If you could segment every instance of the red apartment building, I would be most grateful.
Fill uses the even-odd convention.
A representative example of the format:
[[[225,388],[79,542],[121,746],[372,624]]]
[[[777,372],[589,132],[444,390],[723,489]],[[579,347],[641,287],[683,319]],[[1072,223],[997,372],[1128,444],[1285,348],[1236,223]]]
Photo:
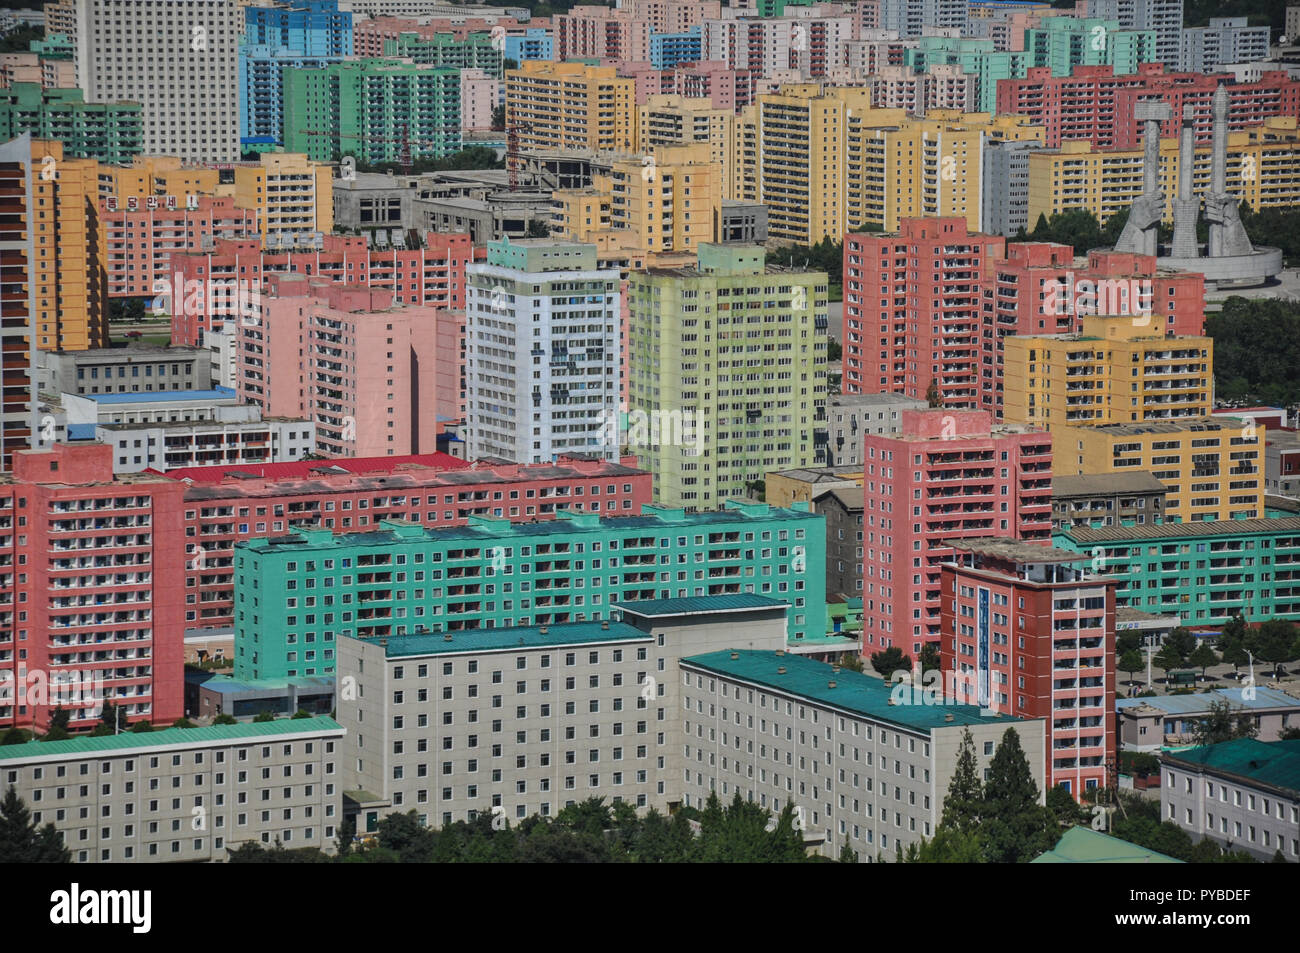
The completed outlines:
[[[404,519],[426,526],[463,526],[472,514],[518,521],[552,518],[558,507],[614,515],[640,512],[641,505],[652,501],[651,473],[637,469],[634,456],[617,463],[564,456],[557,463],[527,465],[483,462],[473,465],[441,453],[402,458],[379,458],[274,464],[253,468],[198,468],[169,471],[165,477],[185,487],[185,625],[208,627],[232,625],[234,543],[251,538],[280,535],[302,525],[322,525],[339,533],[369,531],[385,519]]]
[[[112,448],[99,443],[15,452],[13,473],[0,486],[0,525],[4,525],[5,625],[0,630],[0,679],[11,686],[0,703],[0,726],[47,728],[57,701],[71,713],[71,727],[88,727],[100,718],[94,702],[106,696],[132,719],[168,724],[183,714],[183,590],[178,569],[184,564],[183,484],[152,474],[113,477]],[[64,683],[63,694],[56,694],[48,685]],[[36,685],[48,686],[42,698]]]
[[[156,296],[155,282],[163,281],[168,289],[173,287],[172,254],[195,252],[211,247],[216,240],[252,237],[260,242],[260,230],[256,211],[236,207],[232,197],[193,196],[187,205],[186,197],[168,196],[130,197],[120,204],[115,197],[100,200],[100,220],[103,226],[110,298]]]
[[[465,306],[465,269],[474,257],[469,235],[428,232],[424,236],[424,248],[403,250],[370,250],[365,237],[325,235],[321,250],[263,251],[258,240],[218,240],[211,252],[173,255],[174,279],[186,301],[192,300],[188,289],[192,280],[203,288],[240,287],[259,291],[268,274],[292,273],[390,291],[396,303],[462,310]],[[172,319],[172,345],[199,346],[205,332],[216,324],[239,317],[237,295],[204,293],[197,298],[198,307],[175,307]]]
[[[997,80],[996,113],[1024,115],[1046,130],[1045,148],[1057,148],[1064,140],[1087,140],[1098,148],[1140,149],[1142,129],[1133,117],[1137,100],[1158,99],[1173,106],[1172,118],[1162,124],[1162,137],[1178,137],[1184,104],[1194,106],[1197,143],[1209,144],[1212,130],[1211,99],[1219,84],[1227,84],[1229,99],[1229,126],[1232,131],[1259,124],[1268,116],[1300,116],[1300,80],[1291,80],[1285,71],[1266,71],[1257,82],[1235,83],[1231,74],[1165,73],[1162,63],[1141,64],[1137,73],[1115,75],[1112,66],[1076,66],[1069,76],[1053,76],[1049,67],[1031,67],[1023,78]]]
[[[941,566],[953,556],[952,540],[997,537],[1048,545],[1051,532],[1051,436],[1023,426],[995,425],[987,411],[936,409],[902,411],[899,435],[865,435],[863,546],[863,647],[873,650],[896,645],[915,660],[923,644],[941,640]]]
[[[1070,300],[1086,306],[1085,292],[1092,291],[1092,301],[1126,300],[1138,303],[1149,313],[1166,317],[1169,335],[1200,335],[1204,325],[1204,276],[1198,273],[1158,270],[1155,257],[1098,250],[1076,265],[1071,247],[1052,243],[1006,243],[1002,237],[968,233],[963,218],[903,219],[897,235],[848,234],[844,243],[843,393],[902,393],[921,400],[933,380],[947,407],[981,408],[1000,415],[1002,403],[1002,338],[1014,334],[1070,333],[1081,329],[1080,308],[1064,306],[1066,284],[1072,289]]]
[[[962,698],[1020,718],[1045,718],[1050,745],[1045,774],[1051,786],[1061,785],[1077,799],[1083,791],[1117,782],[1115,706],[1115,578],[1084,573],[1076,567],[1087,555],[1007,539],[956,541],[952,559],[942,567],[941,651],[942,671],[960,673],[954,683],[967,694]]]

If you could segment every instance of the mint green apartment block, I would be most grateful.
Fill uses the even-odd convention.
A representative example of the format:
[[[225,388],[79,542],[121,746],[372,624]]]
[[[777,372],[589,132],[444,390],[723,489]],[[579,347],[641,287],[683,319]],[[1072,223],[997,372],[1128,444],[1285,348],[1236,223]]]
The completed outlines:
[[[402,33],[395,39],[385,40],[383,48],[385,57],[404,57],[412,59],[416,64],[449,67],[459,69],[479,69],[499,77],[502,66],[503,53],[493,42],[490,33],[469,33],[464,39],[457,39],[453,33],[438,33],[427,39],[421,37],[417,32]]]
[[[239,543],[235,553],[235,678],[268,679],[334,674],[337,640],[516,626],[537,626],[618,618],[615,605],[641,600],[755,594],[789,601],[789,643],[825,634],[825,522],[801,502],[788,509],[730,501],[722,510],[699,514],[647,505],[639,516],[602,517],[594,513],[559,511],[553,520],[519,523],[473,515],[465,527],[429,529],[407,521],[384,521],[372,532],[336,535],[328,528],[301,529],[285,536]]]

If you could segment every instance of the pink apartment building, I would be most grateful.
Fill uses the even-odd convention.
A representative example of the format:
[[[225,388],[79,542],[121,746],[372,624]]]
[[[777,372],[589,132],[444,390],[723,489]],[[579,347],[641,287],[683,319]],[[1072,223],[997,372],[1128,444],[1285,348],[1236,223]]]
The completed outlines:
[[[993,537],[1049,544],[1051,529],[1051,436],[1022,426],[994,425],[991,414],[983,411],[940,408],[902,411],[899,435],[865,435],[863,546],[863,649],[869,652],[896,645],[915,660],[923,644],[941,640],[941,566],[953,557],[952,540]]]
[[[480,69],[462,69],[460,74],[461,127],[463,132],[479,132],[491,129],[493,112],[497,104],[501,90],[501,83],[499,79]]]
[[[475,255],[468,235],[426,232],[420,249],[371,250],[363,236],[326,235],[319,250],[263,251],[258,240],[218,240],[211,251],[173,255],[173,276],[185,289],[192,281],[207,292],[197,297],[194,308],[186,291],[186,306],[175,308],[172,315],[172,344],[180,346],[198,346],[207,329],[242,317],[234,293],[212,294],[210,288],[258,291],[271,274],[301,274],[392,292],[394,302],[450,309],[465,308],[465,268]]]
[[[328,456],[383,456],[434,451],[440,413],[436,377],[439,321],[454,321],[440,308],[417,305],[396,306],[391,292],[299,275],[270,275],[258,320],[238,322],[236,389],[245,401],[259,405],[264,415],[306,418],[315,422],[317,451]],[[444,419],[456,415],[458,406],[441,408]],[[444,342],[455,336],[453,329],[443,333]]]
[[[366,19],[354,18],[353,26],[354,54],[358,57],[382,57],[385,40],[397,40],[401,33],[416,33],[422,39],[432,39],[435,34],[453,34],[457,40],[463,40],[472,32],[493,32],[494,27],[501,27],[508,34],[521,34],[530,28],[547,28],[550,22],[545,18],[536,18],[522,22],[506,16],[491,19],[472,17],[452,19],[443,17],[413,18],[383,16]]]

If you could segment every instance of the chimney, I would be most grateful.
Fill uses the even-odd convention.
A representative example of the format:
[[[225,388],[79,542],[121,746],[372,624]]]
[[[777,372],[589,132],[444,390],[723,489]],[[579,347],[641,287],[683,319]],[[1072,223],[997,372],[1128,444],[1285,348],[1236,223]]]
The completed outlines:
[[[950,722],[954,721],[954,715],[951,713],[947,713],[945,716],[945,722]]]
[[[548,634],[548,628],[545,624],[539,627],[539,633],[543,635]]]
[[[444,642],[452,642],[453,638],[450,632],[449,632],[444,635]]]
[[[786,674],[786,669],[783,665],[777,668],[777,674],[782,674],[780,675]]]
[[[601,626],[601,630],[609,630],[609,621],[602,621]]]
[[[837,684],[835,680],[829,680],[828,683],[828,689],[832,689],[836,688],[836,684]]]
[[[784,649],[778,649],[774,651],[777,656],[783,656],[785,653]]]
[[[740,656],[737,651],[732,651],[730,654],[730,658],[733,660],[738,660]]]

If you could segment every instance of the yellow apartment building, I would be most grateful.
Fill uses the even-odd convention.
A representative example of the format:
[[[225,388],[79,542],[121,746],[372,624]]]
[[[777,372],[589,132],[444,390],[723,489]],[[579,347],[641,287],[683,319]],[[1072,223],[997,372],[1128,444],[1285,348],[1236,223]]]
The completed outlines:
[[[312,162],[303,153],[264,153],[256,166],[236,166],[234,172],[234,196],[237,207],[256,211],[263,239],[314,232],[330,233],[333,229],[332,172],[329,164]]]
[[[1126,211],[1142,189],[1142,148],[1127,150],[1098,150],[1087,141],[1067,141],[1057,150],[1031,152],[1028,158],[1028,214],[1031,227],[1040,215],[1051,216],[1072,208],[1084,208],[1104,222],[1116,213]],[[1226,186],[1229,192],[1247,201],[1252,208],[1300,205],[1300,138],[1295,117],[1267,117],[1262,125],[1228,133]],[[1166,198],[1165,221],[1172,222],[1179,172],[1178,138],[1161,139],[1159,181]],[[1211,146],[1205,145],[1194,149],[1193,194],[1208,193],[1211,182]]]
[[[140,200],[150,196],[176,196],[179,204],[184,204],[188,196],[215,196],[220,194],[219,170],[212,168],[183,166],[181,158],[174,156],[139,156],[128,166],[101,166],[99,174],[100,197],[116,197],[119,207],[125,207],[129,198]]]
[[[702,144],[707,145],[709,159],[718,164],[722,174],[722,198],[742,200],[745,162],[742,155],[737,155],[737,148],[744,140],[737,132],[737,124],[745,122],[732,110],[713,108],[709,99],[665,94],[649,96],[645,104],[636,108],[637,120],[635,150],[644,154],[656,146]]]
[[[1184,521],[1248,519],[1264,517],[1263,453],[1265,445],[1264,428],[1238,418],[1203,417],[1168,422],[1120,423],[1091,426],[1060,425],[1053,427],[1053,472],[1058,475],[1094,475],[1148,471],[1170,489],[1166,502],[1166,520]]]
[[[1082,316],[1082,333],[1004,338],[1003,414],[1005,421],[1037,425],[1053,431],[1059,425],[1131,423],[1206,417],[1212,412],[1213,344],[1209,337],[1165,337],[1166,317],[1151,315]]]
[[[516,128],[520,149],[575,149],[591,151],[630,152],[635,138],[635,80],[617,76],[614,66],[592,66],[577,62],[530,61],[522,62],[519,68],[505,71],[505,111],[507,128]]]

